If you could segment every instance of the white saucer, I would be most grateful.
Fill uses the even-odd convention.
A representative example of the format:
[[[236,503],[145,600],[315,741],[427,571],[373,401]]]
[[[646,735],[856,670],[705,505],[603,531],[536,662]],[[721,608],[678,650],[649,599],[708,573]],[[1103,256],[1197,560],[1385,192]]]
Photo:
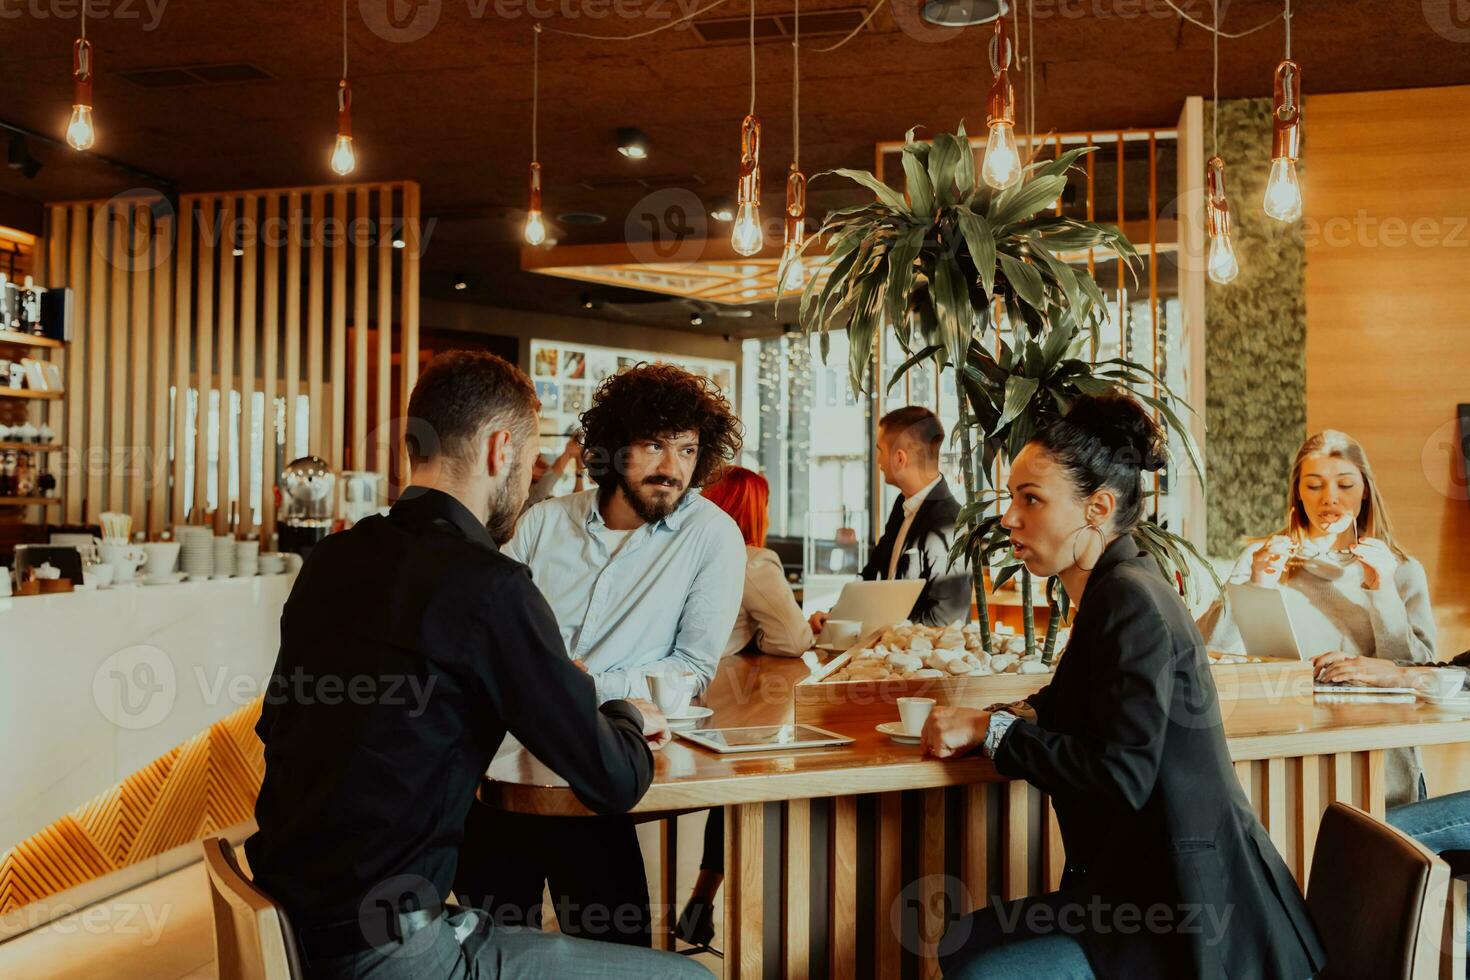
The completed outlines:
[[[157,577],[146,576],[141,580],[148,585],[158,585],[175,584],[184,580],[185,576],[183,572],[174,572],[165,576]]]
[[[901,722],[891,721],[874,726],[878,732],[886,735],[895,743],[907,745],[917,745],[921,743],[921,736],[907,734]]]
[[[707,707],[697,706],[689,706],[684,713],[674,716],[667,716],[670,727],[684,729],[691,728],[699,721],[709,717],[713,714],[713,710]]]
[[[1470,710],[1470,692],[1463,691],[1446,697],[1420,695],[1423,700],[1430,704],[1437,706]]]

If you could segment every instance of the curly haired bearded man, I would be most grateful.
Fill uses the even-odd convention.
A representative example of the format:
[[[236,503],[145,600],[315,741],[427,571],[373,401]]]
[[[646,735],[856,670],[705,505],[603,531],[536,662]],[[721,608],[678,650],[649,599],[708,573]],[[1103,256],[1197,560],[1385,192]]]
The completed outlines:
[[[593,677],[600,700],[648,696],[649,675],[692,675],[696,695],[712,681],[741,603],[746,555],[743,537],[732,518],[696,491],[715,481],[740,449],[741,425],[713,383],[668,364],[643,364],[603,381],[581,421],[584,431],[584,462],[597,488],[545,501],[525,511],[503,553],[526,564],[554,611],[570,658]],[[648,887],[633,823],[629,817],[563,818],[516,815],[476,806],[470,816],[454,891],[460,899],[489,909],[503,924],[539,926],[543,885],[549,883],[560,930],[570,935],[643,946],[651,945]],[[508,860],[507,840],[522,843]]]

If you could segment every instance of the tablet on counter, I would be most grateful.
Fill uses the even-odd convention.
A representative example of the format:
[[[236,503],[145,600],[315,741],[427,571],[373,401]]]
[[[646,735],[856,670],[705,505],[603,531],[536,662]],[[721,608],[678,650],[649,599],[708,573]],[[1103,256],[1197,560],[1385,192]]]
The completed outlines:
[[[675,735],[721,754],[824,747],[846,745],[854,742],[852,738],[809,725],[786,724],[780,725],[736,728],[675,731]]]

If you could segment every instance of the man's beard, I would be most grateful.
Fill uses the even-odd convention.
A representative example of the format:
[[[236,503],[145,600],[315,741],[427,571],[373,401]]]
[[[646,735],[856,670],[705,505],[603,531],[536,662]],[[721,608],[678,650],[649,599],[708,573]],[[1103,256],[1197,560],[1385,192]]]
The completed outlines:
[[[649,524],[655,523],[665,518],[677,508],[688,489],[674,481],[664,482],[666,478],[654,477],[645,478],[642,485],[635,489],[630,483],[626,474],[619,474],[619,486],[630,506],[640,519]],[[639,491],[645,488],[656,488],[674,492],[662,494],[652,499],[644,497]]]
[[[515,525],[524,508],[529,489],[524,466],[516,466],[489,500],[489,514],[486,524],[487,530],[497,547],[502,546],[513,537]]]

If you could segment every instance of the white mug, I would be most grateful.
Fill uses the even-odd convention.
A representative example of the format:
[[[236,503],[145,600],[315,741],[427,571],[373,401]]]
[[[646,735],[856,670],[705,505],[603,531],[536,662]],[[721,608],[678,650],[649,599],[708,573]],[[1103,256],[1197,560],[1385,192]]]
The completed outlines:
[[[921,735],[928,716],[936,703],[935,699],[923,697],[899,697],[897,703],[901,722],[907,735],[914,736]]]
[[[651,698],[665,716],[672,717],[681,715],[686,712],[694,692],[695,680],[693,673],[688,671],[676,673],[657,673],[648,675],[647,680]]]
[[[150,579],[164,579],[173,573],[180,551],[180,542],[151,542],[143,545],[146,556],[146,573]]]
[[[85,582],[94,586],[99,589],[105,589],[113,584],[116,569],[113,565],[101,563],[85,567],[84,574]]]
[[[862,636],[862,621],[850,620],[838,620],[828,619],[822,632],[822,644],[831,648],[845,650],[856,644]]]
[[[0,597],[9,597],[12,593],[11,569],[6,566],[0,566]]]
[[[120,583],[133,580],[137,568],[147,560],[146,553],[124,541],[104,541],[99,549],[102,562],[114,567],[115,581]]]

